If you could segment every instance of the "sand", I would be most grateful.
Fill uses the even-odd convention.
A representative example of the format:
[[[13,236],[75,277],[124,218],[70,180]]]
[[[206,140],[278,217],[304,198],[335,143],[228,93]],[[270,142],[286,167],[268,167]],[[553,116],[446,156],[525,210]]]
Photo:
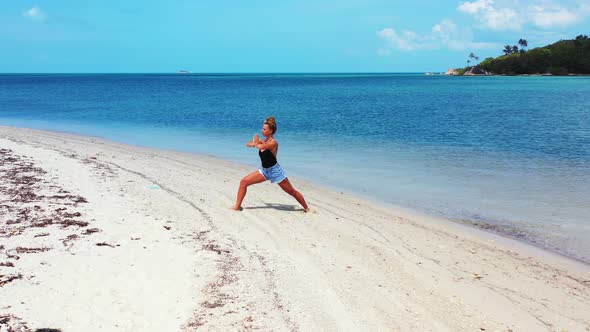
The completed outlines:
[[[333,331],[590,331],[590,267],[581,263],[521,243],[443,220],[403,211],[323,188],[297,178],[290,178],[292,184],[303,193],[314,213],[305,213],[295,200],[268,182],[250,187],[241,212],[231,211],[239,180],[254,169],[207,156],[129,146],[96,138],[0,126],[0,331],[50,329],[65,331],[135,331],[252,330]]]

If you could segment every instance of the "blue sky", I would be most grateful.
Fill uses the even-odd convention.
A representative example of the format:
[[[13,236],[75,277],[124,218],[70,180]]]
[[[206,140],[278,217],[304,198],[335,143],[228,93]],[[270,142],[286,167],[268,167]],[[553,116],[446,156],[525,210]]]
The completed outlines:
[[[500,55],[504,44],[516,44],[519,38],[527,38],[530,48],[590,33],[590,0],[500,0],[442,1],[348,0],[333,1],[309,0],[277,0],[157,1],[62,1],[58,0],[20,1],[0,1],[0,72],[73,72],[174,72],[185,69],[195,72],[405,72],[444,71],[448,68],[465,66],[469,53],[473,52],[481,58]]]

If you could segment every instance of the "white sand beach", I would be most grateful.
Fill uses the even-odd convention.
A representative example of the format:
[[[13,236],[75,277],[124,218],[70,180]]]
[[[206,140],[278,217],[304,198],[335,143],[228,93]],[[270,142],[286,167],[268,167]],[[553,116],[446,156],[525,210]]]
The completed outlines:
[[[389,208],[295,178],[290,181],[305,197],[314,213],[305,214],[295,200],[277,186],[265,183],[250,187],[241,212],[231,211],[240,179],[255,169],[207,156],[129,146],[90,137],[0,126],[0,331],[50,329],[65,331],[241,331],[246,330],[275,331],[590,331],[590,267],[583,264],[528,245],[443,220]]]

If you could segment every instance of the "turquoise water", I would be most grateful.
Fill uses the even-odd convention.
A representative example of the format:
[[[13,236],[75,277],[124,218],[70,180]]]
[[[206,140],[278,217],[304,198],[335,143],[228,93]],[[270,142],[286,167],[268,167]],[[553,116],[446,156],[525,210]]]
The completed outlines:
[[[535,244],[590,263],[590,136],[590,77],[451,77],[414,74],[274,74],[270,75],[0,75],[0,124],[64,131],[97,136],[132,144],[208,154],[256,166],[258,162],[255,151],[245,148],[243,143],[260,130],[262,120],[269,115],[277,116],[279,128],[276,138],[281,142],[279,160],[289,174],[379,201],[473,224]]]

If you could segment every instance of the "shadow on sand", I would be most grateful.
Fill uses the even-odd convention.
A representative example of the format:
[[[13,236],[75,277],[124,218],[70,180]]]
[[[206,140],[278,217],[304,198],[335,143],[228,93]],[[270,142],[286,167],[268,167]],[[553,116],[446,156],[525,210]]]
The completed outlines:
[[[244,209],[273,209],[283,211],[298,211],[302,210],[302,209],[295,205],[275,204],[270,203],[266,203],[266,205],[264,206],[260,206],[244,207]]]

